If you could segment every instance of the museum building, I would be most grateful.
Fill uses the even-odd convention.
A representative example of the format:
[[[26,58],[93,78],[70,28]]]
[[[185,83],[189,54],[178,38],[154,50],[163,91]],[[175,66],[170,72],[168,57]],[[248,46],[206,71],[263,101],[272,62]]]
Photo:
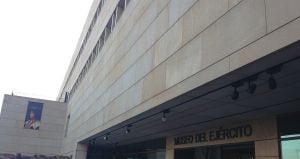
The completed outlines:
[[[300,0],[94,0],[56,101],[52,101],[7,95],[4,99],[0,120],[0,153],[38,158],[42,156],[82,159],[300,159],[300,8]]]

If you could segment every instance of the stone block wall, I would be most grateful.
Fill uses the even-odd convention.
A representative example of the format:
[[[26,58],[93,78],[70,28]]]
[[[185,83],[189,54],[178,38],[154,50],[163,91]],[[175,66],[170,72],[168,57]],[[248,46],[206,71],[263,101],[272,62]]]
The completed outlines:
[[[182,94],[209,82],[228,73],[270,54],[275,51],[299,40],[300,36],[300,0],[177,0],[131,0],[111,35],[102,48],[101,55],[96,59],[80,85],[68,103],[68,114],[71,114],[69,132],[63,143],[62,153],[70,154],[75,152],[77,143],[87,138],[159,105]],[[115,0],[106,2],[107,8],[114,8]],[[89,42],[96,43],[97,36]],[[73,83],[66,83],[70,88]]]

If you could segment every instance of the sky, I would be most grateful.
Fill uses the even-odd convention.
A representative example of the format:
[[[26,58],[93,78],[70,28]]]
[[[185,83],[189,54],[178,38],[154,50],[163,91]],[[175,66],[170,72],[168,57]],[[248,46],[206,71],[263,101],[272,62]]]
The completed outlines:
[[[4,94],[10,94],[13,92],[17,95],[41,98],[55,100],[57,96],[78,41],[93,0],[0,0],[0,104],[1,108]]]

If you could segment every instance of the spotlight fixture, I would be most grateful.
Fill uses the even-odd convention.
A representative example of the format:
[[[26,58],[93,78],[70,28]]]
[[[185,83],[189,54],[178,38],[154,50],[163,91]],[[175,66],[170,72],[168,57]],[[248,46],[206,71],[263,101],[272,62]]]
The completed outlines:
[[[277,83],[274,77],[272,76],[274,75],[271,75],[268,80],[269,84],[269,88],[272,89],[272,90],[277,88]]]
[[[110,134],[108,132],[103,138],[104,140],[108,140]]]
[[[89,140],[89,145],[95,145],[96,141],[96,139],[93,139]]]
[[[163,115],[161,119],[163,121],[161,122],[166,122],[167,120],[166,114],[167,114],[171,111],[168,109],[163,111]]]
[[[273,75],[281,71],[281,69],[282,65],[278,65],[280,66],[276,66],[267,70],[266,72],[269,74],[270,74],[270,76],[268,80],[268,81],[269,85],[268,83],[270,89],[272,89],[272,90],[277,88],[277,83]]]
[[[234,100],[237,100],[239,97],[239,92],[237,91],[237,87],[234,87],[234,91],[231,97],[233,101]]]
[[[255,91],[257,87],[257,85],[253,82],[257,80],[257,76],[259,75],[255,75],[251,77],[248,79],[248,87],[247,92],[251,94],[253,94]]]
[[[248,85],[248,87],[247,92],[251,94],[253,94],[255,92],[256,88],[257,87],[255,83],[253,83],[249,82]]]
[[[128,134],[130,133],[130,127],[133,125],[128,124],[130,125],[127,125],[125,133]]]
[[[109,138],[106,136],[104,136],[103,139],[106,140]]]
[[[161,120],[163,121],[161,122],[166,122],[167,120],[164,114],[163,115],[163,116]]]
[[[241,81],[239,81],[235,83],[231,86],[235,89],[234,90],[231,97],[233,101],[234,100],[237,100],[239,97],[239,93],[237,89],[239,87],[243,85],[243,82]]]
[[[130,129],[128,128],[127,127],[125,133],[128,134],[130,133]]]

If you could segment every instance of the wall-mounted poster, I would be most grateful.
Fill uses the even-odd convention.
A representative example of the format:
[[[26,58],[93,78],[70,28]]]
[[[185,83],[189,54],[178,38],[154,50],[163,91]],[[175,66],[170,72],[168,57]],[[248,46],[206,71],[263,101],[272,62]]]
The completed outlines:
[[[24,126],[25,129],[29,129],[38,130],[40,127],[41,116],[42,116],[43,103],[34,102],[30,102],[29,100],[28,104],[27,111],[25,119]]]

